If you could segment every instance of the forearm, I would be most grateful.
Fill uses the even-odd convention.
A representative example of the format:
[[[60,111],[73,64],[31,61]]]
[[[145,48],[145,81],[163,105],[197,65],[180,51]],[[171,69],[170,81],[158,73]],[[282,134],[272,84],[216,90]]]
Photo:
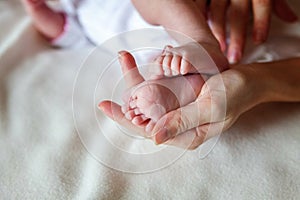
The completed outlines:
[[[132,1],[134,5],[144,19],[149,23],[156,25],[160,25],[167,29],[174,30],[184,34],[199,42],[206,42],[212,44],[218,44],[212,33],[209,28],[204,15],[201,11],[197,6],[194,1],[190,0],[133,0]],[[181,38],[174,38],[177,39]]]
[[[300,58],[294,58],[290,59],[284,60],[270,63],[263,65],[261,69],[262,75],[266,77],[265,84],[268,89],[267,93],[268,98],[267,101],[274,101],[295,102],[300,101]]]
[[[252,84],[254,88],[252,88],[255,92],[257,91],[259,99],[257,102],[259,103],[264,102],[273,102],[277,101],[284,102],[295,102],[300,101],[300,58],[293,58],[289,59],[266,63],[255,63],[245,67],[249,69],[242,69],[248,71],[249,81],[254,83]]]

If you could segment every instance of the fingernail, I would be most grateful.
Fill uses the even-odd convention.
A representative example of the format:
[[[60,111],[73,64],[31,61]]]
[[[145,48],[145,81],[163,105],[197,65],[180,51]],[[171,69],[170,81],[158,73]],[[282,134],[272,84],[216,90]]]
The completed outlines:
[[[123,56],[128,53],[127,51],[123,50],[121,51],[119,51],[118,54],[119,59]]]
[[[229,58],[228,59],[230,64],[235,64],[240,60],[241,56],[241,52],[236,50],[233,50],[233,51],[229,53]]]
[[[170,135],[167,129],[166,128],[162,128],[162,129],[158,131],[155,135],[155,143],[157,144],[161,144],[165,142],[169,139],[170,139]]]
[[[104,108],[102,104],[102,102],[100,102],[97,107],[98,107],[98,108],[101,112],[105,113]]]
[[[98,109],[102,111],[103,110],[102,103],[103,102],[100,102],[97,107],[98,107]]]

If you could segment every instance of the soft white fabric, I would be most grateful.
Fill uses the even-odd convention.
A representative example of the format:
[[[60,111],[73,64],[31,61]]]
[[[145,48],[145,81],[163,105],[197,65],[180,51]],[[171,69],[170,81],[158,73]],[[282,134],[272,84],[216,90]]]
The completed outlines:
[[[84,46],[89,45],[91,44],[83,32],[81,27],[78,23],[76,19],[72,16],[68,15],[65,15],[65,22],[64,29],[63,33],[58,36],[58,37],[51,41],[51,44],[54,46],[64,48],[72,47],[73,48],[80,48]]]
[[[104,141],[93,139],[88,133],[100,134],[103,129],[107,137],[132,152],[156,151],[166,147],[156,147],[150,142],[144,140],[127,143],[124,135],[119,131],[114,123],[99,112],[95,112],[101,124],[96,128],[92,122],[96,116],[88,110],[74,115],[84,122],[75,127],[72,107],[72,96],[74,81],[83,61],[90,55],[85,67],[91,71],[83,72],[82,89],[86,80],[92,80],[104,70],[108,60],[118,49],[118,42],[115,46],[103,45],[100,50],[107,50],[102,60],[90,53],[95,51],[91,48],[72,50],[52,49],[33,29],[18,0],[0,1],[0,22],[1,28],[0,35],[0,199],[298,199],[300,195],[300,103],[275,103],[262,105],[244,114],[228,132],[223,134],[212,152],[204,159],[199,159],[199,150],[186,153],[169,166],[151,173],[139,174],[124,173],[107,167],[95,158],[102,156],[105,160],[122,167],[128,163],[117,163],[127,158]],[[277,59],[281,57],[299,53],[299,24],[285,26],[275,18],[270,43],[257,47],[248,47],[245,61]],[[106,97],[110,95],[110,89],[120,72],[118,65],[115,69],[111,67],[105,75],[111,71],[116,73],[101,80],[108,83],[103,87],[97,88],[97,92]],[[84,97],[88,93],[84,92],[76,98],[76,105],[89,108],[94,102],[86,102]],[[143,165],[143,155],[140,161],[128,167],[133,171]],[[161,159],[159,154],[152,158],[154,164]],[[99,155],[91,154],[91,147],[95,147]],[[166,154],[162,152],[161,157],[167,160]],[[298,1],[294,7],[300,9]],[[170,153],[178,151],[170,148]],[[86,132],[77,132],[85,128]],[[91,143],[87,145],[83,141],[87,141]]]
[[[144,21],[132,4],[130,0],[115,1],[99,0],[60,0],[60,10],[64,11],[67,15],[67,21],[65,30],[59,38],[53,42],[53,45],[64,47],[82,47],[83,45],[88,43],[87,38],[93,43],[100,46],[105,40],[110,39],[111,36],[124,32],[142,28],[147,28],[154,27]]]

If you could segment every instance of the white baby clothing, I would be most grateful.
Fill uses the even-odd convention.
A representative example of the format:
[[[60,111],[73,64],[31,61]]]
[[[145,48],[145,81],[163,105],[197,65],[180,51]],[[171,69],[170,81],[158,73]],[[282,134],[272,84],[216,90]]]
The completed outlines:
[[[106,40],[120,33],[137,29],[154,27],[146,22],[139,14],[132,4],[130,0],[60,0],[61,9],[66,15],[66,22],[63,33],[52,41],[53,45],[62,47],[81,46],[86,43],[92,43],[98,45],[102,44]]]

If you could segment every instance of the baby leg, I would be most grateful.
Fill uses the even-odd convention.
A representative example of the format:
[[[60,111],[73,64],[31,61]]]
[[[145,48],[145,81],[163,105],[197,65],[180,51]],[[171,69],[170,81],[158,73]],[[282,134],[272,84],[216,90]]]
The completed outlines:
[[[55,12],[48,7],[45,0],[22,0],[23,3],[26,9],[26,10],[31,17],[33,21],[34,25],[40,33],[42,33],[46,38],[51,39],[57,38],[63,31],[65,22],[65,19],[64,14]]]

